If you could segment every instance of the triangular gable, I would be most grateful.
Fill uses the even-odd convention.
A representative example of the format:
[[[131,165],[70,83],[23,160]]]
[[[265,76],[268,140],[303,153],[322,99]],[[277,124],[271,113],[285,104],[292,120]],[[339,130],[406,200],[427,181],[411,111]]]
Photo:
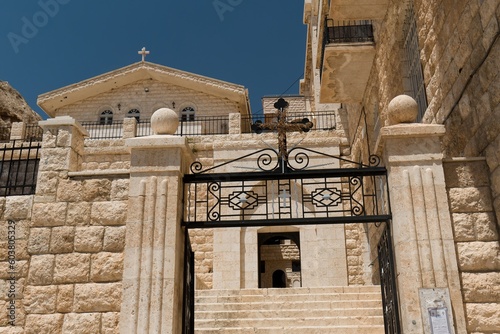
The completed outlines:
[[[65,106],[70,105],[99,94],[103,92],[122,87],[140,80],[151,79],[202,92],[238,103],[243,114],[248,114],[250,111],[248,99],[248,93],[244,86],[234,84],[152,63],[148,62],[140,62],[70,85],[38,96],[37,104],[50,116],[54,118],[56,110]]]

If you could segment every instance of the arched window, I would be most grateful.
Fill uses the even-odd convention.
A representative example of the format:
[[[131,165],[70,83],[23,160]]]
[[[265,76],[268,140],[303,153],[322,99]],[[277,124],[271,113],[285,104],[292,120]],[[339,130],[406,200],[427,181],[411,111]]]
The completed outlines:
[[[132,109],[128,111],[128,115],[127,117],[131,118],[135,118],[138,123],[140,119],[140,111],[137,109]]]
[[[99,123],[102,125],[108,125],[112,124],[113,120],[113,112],[110,110],[105,110],[100,114]]]
[[[186,107],[182,109],[181,114],[181,120],[184,121],[194,121],[195,117],[195,109],[192,107]]]

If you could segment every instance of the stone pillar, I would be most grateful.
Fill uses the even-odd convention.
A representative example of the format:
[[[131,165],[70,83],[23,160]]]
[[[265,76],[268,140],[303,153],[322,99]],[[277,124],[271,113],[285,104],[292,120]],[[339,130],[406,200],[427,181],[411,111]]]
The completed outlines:
[[[377,153],[381,155],[388,170],[388,180],[393,220],[392,225],[393,242],[402,331],[404,334],[431,333],[432,320],[430,313],[430,309],[438,309],[449,318],[450,333],[466,333],[465,321],[457,261],[442,162],[441,139],[445,132],[444,125],[426,124],[396,124],[382,128],[377,146]],[[392,119],[390,123],[398,123]]]
[[[241,114],[237,113],[230,113],[229,116],[229,134],[241,134]]]
[[[124,118],[123,123],[123,136],[122,134],[123,139],[133,138],[136,137],[137,125],[137,120],[133,117],[127,117],[129,118]]]
[[[37,181],[36,193],[38,202],[54,202],[56,198],[57,183],[59,178],[66,178],[68,172],[78,171],[80,165],[84,147],[84,136],[88,135],[87,131],[74,119],[68,116],[63,116],[39,122],[43,130],[42,148],[40,156],[40,160]]]
[[[183,193],[182,178],[193,158],[185,137],[165,135],[154,135],[156,136],[127,139],[126,144],[131,150],[130,185],[128,211],[126,230],[124,271],[123,276],[123,298],[120,317],[120,333],[126,334],[141,333],[165,333],[174,334],[182,332],[184,234],[180,224],[183,209],[182,200]],[[172,126],[173,132],[178,127]],[[173,117],[178,119],[174,112]]]
[[[11,126],[10,140],[23,140],[24,138],[26,127],[26,123],[22,122],[13,122]]]

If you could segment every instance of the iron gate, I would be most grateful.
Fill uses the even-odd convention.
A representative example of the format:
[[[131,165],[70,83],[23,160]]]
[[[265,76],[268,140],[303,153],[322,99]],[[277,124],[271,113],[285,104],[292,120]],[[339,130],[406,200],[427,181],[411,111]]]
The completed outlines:
[[[383,305],[383,310],[385,330],[385,334],[399,334],[400,332],[399,312],[397,296],[396,279],[394,268],[394,261],[391,235],[390,231],[392,227],[387,223],[381,236],[379,243],[377,247],[378,251],[379,267]]]
[[[192,250],[187,229],[186,228],[185,238],[184,261],[184,276],[183,299],[183,334],[194,334],[194,299],[195,287],[194,258],[194,254]]]
[[[191,167],[192,174],[183,176],[185,208],[182,224],[186,231],[192,228],[304,225],[360,223],[374,223],[378,226],[383,223],[388,226],[391,218],[386,169],[378,166],[380,161],[379,157],[371,156],[367,165],[301,147],[296,147],[288,151],[285,159],[272,149],[264,149],[210,168],[205,168],[197,161]],[[385,325],[386,333],[399,334],[399,319],[397,309],[397,297],[394,278],[392,252],[389,230],[387,227],[378,247],[381,273]],[[193,287],[186,282],[185,295],[185,334],[192,333],[189,324],[193,321],[194,309]],[[228,173],[212,173],[218,168],[236,163],[252,169],[250,165],[252,161],[257,165],[253,168],[260,172]],[[186,255],[186,280],[192,281],[194,274],[192,270],[194,258]],[[342,164],[345,168],[323,169],[326,164],[338,167]],[[251,159],[252,155],[258,155],[257,159]],[[272,156],[273,152],[277,154],[274,161]],[[337,162],[324,162],[329,159]]]

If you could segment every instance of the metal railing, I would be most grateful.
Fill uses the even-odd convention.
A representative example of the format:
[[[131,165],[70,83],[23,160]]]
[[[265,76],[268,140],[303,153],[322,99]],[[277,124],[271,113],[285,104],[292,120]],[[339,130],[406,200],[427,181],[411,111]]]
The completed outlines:
[[[174,135],[181,136],[223,135],[229,133],[229,115],[222,116],[198,116],[193,120],[180,119],[178,128]],[[104,124],[98,122],[81,122],[82,126],[88,131],[89,135],[88,139],[100,140],[111,139],[121,139],[123,135],[123,121],[114,121],[110,124]],[[335,129],[335,111],[313,112],[288,112],[288,121],[291,122],[308,118],[314,125],[312,130],[330,130]],[[241,116],[241,133],[252,133],[251,126],[255,121],[259,120],[263,122],[272,122],[275,114],[254,114],[253,116]],[[137,124],[135,137],[141,137],[153,135],[150,120],[140,120]]]
[[[28,142],[24,141],[14,141],[0,146],[0,196],[30,195],[35,193],[38,169],[40,157],[39,156],[41,145],[40,141],[32,141]]]
[[[306,118],[313,123],[313,128],[312,126],[311,131],[323,130],[333,130],[336,128],[336,124],[335,111],[323,111],[319,112],[287,112],[287,122],[296,122],[301,121]],[[271,123],[277,121],[275,114],[256,114],[249,116],[242,116],[241,121],[241,133],[252,133],[251,125],[258,121],[264,123]],[[270,132],[270,130],[264,130],[264,132]]]
[[[81,122],[82,126],[86,129],[90,136],[86,139],[118,139],[122,138],[123,132],[123,121],[114,121],[109,124],[103,124],[99,121],[85,121]]]
[[[372,21],[368,20],[352,21],[335,21],[331,19],[325,19],[325,29],[324,44],[335,43],[346,43],[369,42],[374,42],[374,38]]]
[[[10,140],[11,128],[10,124],[9,126],[1,126],[0,129],[0,142],[9,142]]]
[[[23,140],[27,142],[32,141],[42,141],[43,135],[43,129],[37,124],[27,124],[25,130],[24,136]]]
[[[193,120],[180,119],[178,129],[174,135],[181,136],[215,135],[228,134],[229,132],[229,116],[198,116]],[[141,120],[137,125],[136,136],[139,137],[148,136],[153,134],[150,124],[150,120]]]

